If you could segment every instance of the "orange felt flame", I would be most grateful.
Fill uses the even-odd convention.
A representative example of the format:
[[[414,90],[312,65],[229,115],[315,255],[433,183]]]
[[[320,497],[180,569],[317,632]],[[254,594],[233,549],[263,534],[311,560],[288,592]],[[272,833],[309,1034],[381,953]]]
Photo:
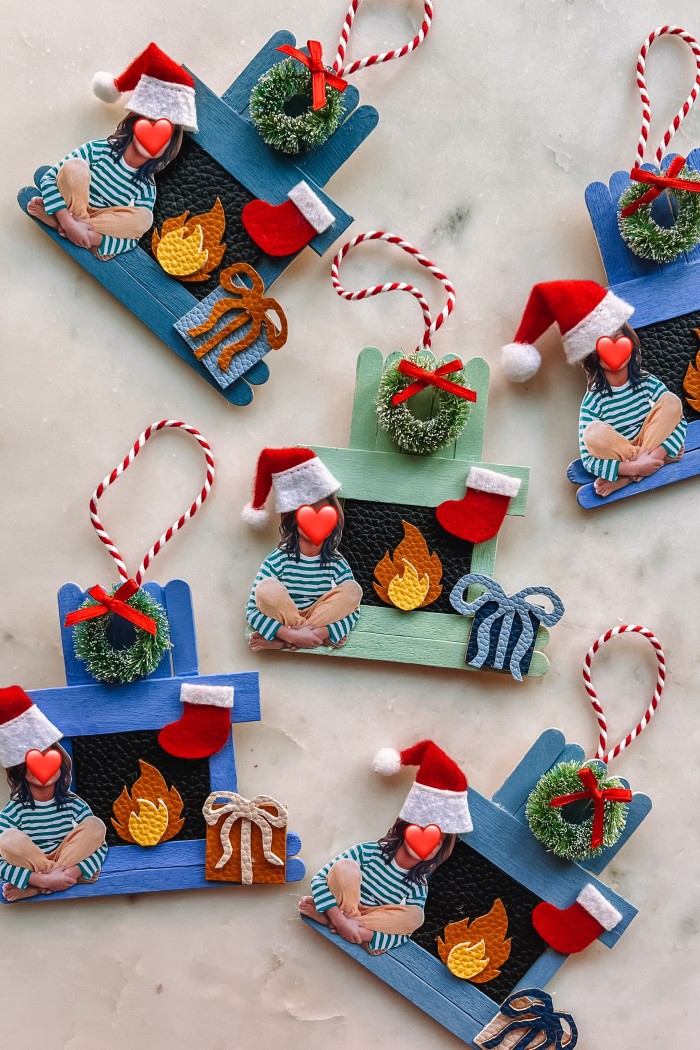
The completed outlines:
[[[437,945],[440,958],[456,976],[460,976],[474,983],[485,983],[499,976],[501,967],[509,958],[511,950],[511,938],[507,938],[508,918],[503,902],[498,897],[489,912],[470,923],[468,918],[448,925],[444,932],[444,939],[437,937]]]
[[[700,412],[700,349],[696,355],[695,364],[689,362],[683,383],[683,387],[686,394],[686,400],[690,407],[696,411]],[[694,329],[696,335],[700,342],[700,329]]]
[[[144,846],[151,846],[171,839],[180,831],[184,823],[181,815],[184,805],[182,798],[175,787],[169,789],[161,773],[153,766],[143,760],[139,760],[141,775],[134,783],[130,793],[125,786],[113,806],[112,823],[118,835],[127,842]]]
[[[439,597],[442,591],[442,564],[436,552],[431,553],[420,530],[410,523],[403,521],[404,537],[391,555],[387,551],[374,570],[375,577],[374,588],[379,597],[386,603],[407,611],[429,605]]]
[[[183,229],[185,238],[191,237],[198,225],[201,229],[202,238],[200,251],[206,255],[206,260],[196,272],[185,276],[179,275],[177,279],[186,282],[200,282],[208,280],[213,271],[220,265],[227,246],[222,241],[226,225],[225,212],[218,196],[209,212],[191,216],[187,211],[178,216],[164,220],[160,232],[154,228],[151,241],[152,252],[156,258],[161,239],[177,230]]]

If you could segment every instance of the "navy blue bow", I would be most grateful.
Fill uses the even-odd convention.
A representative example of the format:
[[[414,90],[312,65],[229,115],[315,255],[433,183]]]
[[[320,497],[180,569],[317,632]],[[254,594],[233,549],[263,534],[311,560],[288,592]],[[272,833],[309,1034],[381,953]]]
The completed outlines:
[[[544,1035],[546,1040],[536,1042],[537,1050],[573,1050],[578,1040],[577,1027],[571,1014],[554,1012],[551,996],[538,989],[522,989],[514,992],[506,998],[500,1008],[500,1012],[505,1018],[515,1018],[491,1038],[479,1044],[485,1050],[492,1050],[502,1045],[506,1035],[514,1032],[523,1031],[522,1036],[511,1050],[525,1050]],[[514,1003],[527,998],[531,1001],[516,1007]],[[566,1025],[566,1029],[562,1024],[562,1020]]]

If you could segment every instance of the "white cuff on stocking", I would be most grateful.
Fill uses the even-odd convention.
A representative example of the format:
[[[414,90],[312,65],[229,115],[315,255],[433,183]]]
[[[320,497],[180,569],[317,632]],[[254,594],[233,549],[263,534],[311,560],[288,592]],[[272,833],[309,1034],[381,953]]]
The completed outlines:
[[[466,483],[467,488],[471,488],[475,490],[505,496],[512,498],[517,495],[521,486],[521,479],[502,474],[481,467],[472,467],[469,472]]]
[[[582,889],[577,898],[577,903],[601,925],[605,930],[610,931],[622,920],[622,916],[590,882]]]
[[[323,202],[305,181],[301,181],[290,190],[287,195],[310,225],[320,234],[334,224],[335,218],[332,213]]]
[[[234,701],[234,687],[224,686],[203,685],[183,683],[181,687],[180,700],[184,703],[207,706],[212,706],[232,709]]]

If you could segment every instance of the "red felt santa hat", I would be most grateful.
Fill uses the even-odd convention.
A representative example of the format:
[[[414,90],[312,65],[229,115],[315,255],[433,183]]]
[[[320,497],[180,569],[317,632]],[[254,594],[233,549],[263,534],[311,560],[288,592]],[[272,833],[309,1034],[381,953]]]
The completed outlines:
[[[0,689],[0,765],[7,768],[24,763],[27,751],[33,749],[44,751],[64,736],[40,710],[21,687],[15,685]]]
[[[94,93],[105,102],[116,102],[126,92],[133,92],[129,102],[124,105],[127,110],[153,120],[166,119],[188,131],[197,132],[194,79],[186,70],[167,55],[155,43],[151,43],[119,76],[104,72],[95,73],[92,85]]]
[[[508,379],[517,382],[525,382],[537,372],[541,363],[540,355],[533,343],[555,322],[560,330],[566,358],[570,364],[578,363],[595,350],[597,341],[602,336],[612,336],[633,314],[634,308],[595,282],[587,280],[567,280],[536,284],[531,292],[513,343],[502,347],[502,364]]]
[[[341,485],[312,450],[301,448],[289,448],[275,449],[267,448],[262,450],[257,463],[252,502],[246,505],[242,513],[243,521],[254,527],[262,527],[270,520],[265,505],[272,488],[275,498],[275,509],[279,514],[298,510],[302,505],[312,504],[337,492]]]
[[[418,766],[419,770],[400,813],[401,820],[424,827],[429,824],[436,824],[444,834],[459,834],[470,832],[473,827],[467,800],[468,784],[466,776],[456,763],[431,740],[424,740],[400,752],[392,748],[382,748],[374,755],[373,768],[376,773],[387,776],[393,775],[404,766]]]

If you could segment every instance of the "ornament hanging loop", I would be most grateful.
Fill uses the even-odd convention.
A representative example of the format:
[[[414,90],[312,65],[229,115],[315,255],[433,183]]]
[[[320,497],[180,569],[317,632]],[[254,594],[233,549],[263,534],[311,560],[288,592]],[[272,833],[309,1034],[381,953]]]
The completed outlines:
[[[648,725],[657,708],[664,689],[666,676],[664,652],[656,636],[648,629],[642,626],[625,624],[609,630],[602,635],[595,641],[586,654],[582,669],[584,684],[597,718],[599,729],[599,737],[598,748],[594,757],[606,764],[629,746],[632,742]],[[599,648],[615,636],[628,632],[636,633],[648,639],[653,647],[657,663],[657,676],[653,696],[643,716],[634,728],[612,749],[606,753],[607,741],[607,720],[602,706],[593,687],[591,677],[591,662]]]
[[[695,81],[692,90],[664,134],[656,150],[655,157],[656,164],[660,167],[662,158],[671,140],[694,104],[700,90],[700,46],[692,35],[680,27],[667,25],[658,28],[651,32],[642,45],[636,64],[638,88],[642,106],[642,124],[633,171],[643,165],[645,152],[648,140],[651,121],[651,106],[645,79],[645,69],[648,52],[654,40],[664,35],[677,36],[687,44],[695,57],[696,67]]]
[[[173,420],[161,420],[150,425],[138,438],[122,462],[111,471],[97,487],[90,500],[90,514],[91,522],[100,540],[116,563],[119,575],[123,581],[128,581],[130,577],[120,553],[103,526],[97,512],[97,503],[104,493],[130,465],[150,438],[161,430],[168,428],[183,430],[195,438],[203,450],[206,461],[206,475],[204,485],[189,509],[176,520],[160,537],[145,556],[134,578],[135,583],[140,586],[150,562],[173,536],[178,531],[194,516],[208,496],[214,479],[215,465],[210,445],[200,432],[185,422]]]
[[[433,263],[419,252],[413,245],[394,234],[378,231],[370,231],[358,235],[344,245],[334,258],[331,269],[331,281],[337,294],[348,301],[357,301],[387,292],[402,291],[410,293],[418,302],[421,307],[424,323],[424,336],[414,352],[418,353],[429,348],[434,334],[448,318],[455,306],[456,296],[454,286],[447,276]],[[351,249],[364,242],[373,240],[379,240],[396,245],[412,257],[422,266],[430,271],[443,285],[447,294],[447,301],[440,314],[433,321],[428,303],[422,293],[413,285],[403,282],[390,282],[353,292],[345,289],[341,284],[339,278],[339,268],[342,261]]]
[[[372,54],[345,66],[343,64],[350,35],[361,0],[352,0],[346,15],[338,45],[337,53],[332,68],[333,73],[340,77],[345,77],[363,68],[400,58],[416,49],[426,39],[431,27],[433,15],[433,3],[429,0],[424,0],[423,7],[423,20],[419,30],[412,40],[400,47],[381,54]]]

